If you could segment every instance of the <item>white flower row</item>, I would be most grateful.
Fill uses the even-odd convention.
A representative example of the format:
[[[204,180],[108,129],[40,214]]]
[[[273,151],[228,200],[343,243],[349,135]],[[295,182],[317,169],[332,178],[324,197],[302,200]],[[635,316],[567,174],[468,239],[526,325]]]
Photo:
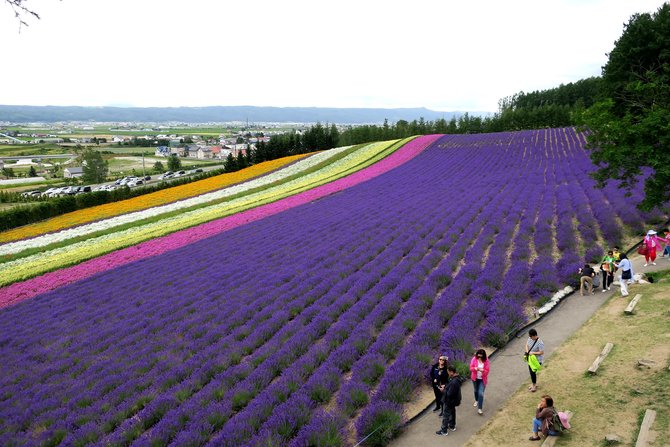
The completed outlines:
[[[566,287],[558,291],[553,295],[551,299],[540,308],[538,310],[538,314],[542,315],[550,311],[554,307],[566,296],[575,290],[570,286],[566,286]]]
[[[329,159],[350,148],[349,146],[321,152],[313,155],[284,168],[259,178],[219,190],[176,202],[118,216],[71,228],[25,240],[11,242],[0,246],[0,255],[15,254],[30,248],[36,248],[67,240],[149,218],[214,201],[273,183],[307,170]]]

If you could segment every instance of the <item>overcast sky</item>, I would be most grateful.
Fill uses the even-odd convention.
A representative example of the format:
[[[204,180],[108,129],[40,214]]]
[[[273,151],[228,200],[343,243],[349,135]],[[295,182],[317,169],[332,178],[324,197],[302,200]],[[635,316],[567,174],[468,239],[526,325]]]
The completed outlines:
[[[198,106],[233,105],[323,107],[422,107],[442,111],[496,111],[499,99],[517,92],[543,90],[599,74],[630,16],[637,12],[655,12],[664,2],[659,0],[482,0],[476,1],[434,0],[340,0],[331,2],[310,0],[28,0],[26,5],[39,12],[41,20],[28,19],[30,26],[20,29],[9,5],[0,0],[0,104],[25,105],[135,106]]]

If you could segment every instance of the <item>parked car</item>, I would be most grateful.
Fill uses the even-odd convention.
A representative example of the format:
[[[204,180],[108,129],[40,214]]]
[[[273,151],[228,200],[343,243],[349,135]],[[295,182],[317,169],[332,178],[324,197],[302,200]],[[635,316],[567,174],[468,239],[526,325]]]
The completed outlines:
[[[91,186],[86,185],[84,186],[79,186],[77,190],[76,194],[87,193],[92,191],[92,190]]]
[[[65,187],[53,187],[48,189],[42,193],[42,196],[51,197],[56,197],[61,194]]]
[[[29,191],[21,193],[21,196],[28,198],[33,197],[39,197],[42,193],[39,191]]]
[[[187,171],[181,170],[179,171],[175,174],[175,177],[180,177],[185,175]]]
[[[145,176],[144,179],[146,181],[148,181],[152,179],[152,177],[150,176]]]
[[[168,171],[158,177],[159,180],[162,180],[171,178],[175,175],[174,174],[172,171]]]
[[[65,194],[65,191],[70,187],[62,187],[58,188],[54,188],[54,190],[47,195],[50,197],[56,197],[60,195]]]
[[[69,187],[65,187],[60,193],[62,195],[73,195],[77,192],[79,187],[77,186],[67,186]]]

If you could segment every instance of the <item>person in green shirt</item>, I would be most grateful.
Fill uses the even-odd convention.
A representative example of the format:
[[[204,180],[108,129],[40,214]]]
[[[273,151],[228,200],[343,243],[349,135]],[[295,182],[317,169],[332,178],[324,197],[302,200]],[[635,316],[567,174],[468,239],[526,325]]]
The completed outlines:
[[[615,263],[614,255],[611,249],[603,258],[601,261],[601,269],[603,272],[603,281],[602,283],[603,287],[602,292],[609,291],[614,278],[614,261]]]

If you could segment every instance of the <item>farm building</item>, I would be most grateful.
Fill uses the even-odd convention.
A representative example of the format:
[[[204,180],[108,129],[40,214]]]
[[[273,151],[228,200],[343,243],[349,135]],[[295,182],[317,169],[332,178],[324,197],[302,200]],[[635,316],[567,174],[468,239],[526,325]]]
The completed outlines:
[[[83,168],[81,167],[69,167],[64,169],[64,178],[78,178],[83,176]]]

